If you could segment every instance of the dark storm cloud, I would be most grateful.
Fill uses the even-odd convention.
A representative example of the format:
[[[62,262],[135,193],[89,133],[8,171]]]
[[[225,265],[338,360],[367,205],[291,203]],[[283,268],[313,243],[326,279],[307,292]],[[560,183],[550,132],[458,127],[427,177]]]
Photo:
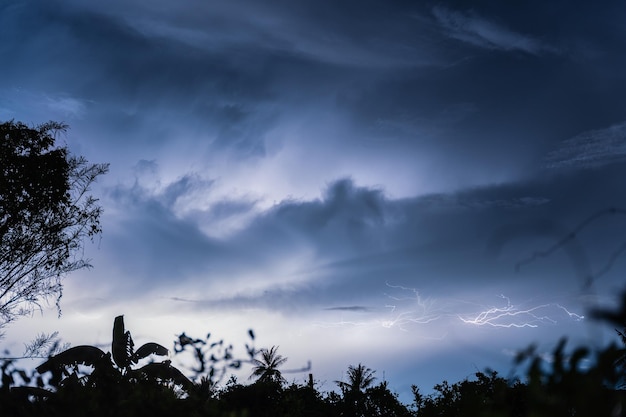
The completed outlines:
[[[20,44],[11,43],[4,46],[5,54],[15,57],[6,72],[17,71],[20,67],[36,60],[47,67],[46,73],[36,75],[57,81],[73,81],[72,94],[87,93],[106,97],[118,96],[142,99],[138,104],[148,104],[153,100],[175,102],[208,94],[215,94],[241,100],[246,98],[263,99],[271,95],[271,84],[286,81],[288,85],[309,89],[302,81],[322,82],[329,74],[341,75],[341,71],[335,71],[329,66],[330,74],[319,65],[310,65],[324,60],[296,44],[309,39],[313,45],[318,37],[327,38],[327,44],[319,47],[319,52],[330,51],[352,63],[351,54],[341,50],[342,39],[355,48],[363,43],[362,35],[371,32],[370,22],[383,26],[376,37],[382,45],[374,51],[372,59],[386,66],[389,61],[389,46],[401,40],[409,46],[411,37],[393,33],[397,26],[391,17],[403,17],[395,12],[388,20],[379,20],[374,12],[355,5],[346,8],[358,11],[366,20],[358,26],[346,24],[356,17],[345,13],[329,13],[328,19],[316,20],[315,11],[322,13],[325,8],[315,5],[293,9],[274,6],[253,6],[261,13],[256,19],[248,4],[238,3],[228,6],[199,5],[193,12],[172,7],[182,13],[159,13],[159,8],[146,9],[130,6],[131,12],[123,13],[110,4],[103,10],[91,6],[71,7],[71,2],[25,2],[22,6],[6,7],[5,20],[5,35],[23,38]],[[188,42],[174,31],[159,33],[159,26],[185,26],[207,36],[207,42]],[[137,24],[142,15],[154,18],[153,31],[149,32]],[[284,37],[287,44],[292,37],[294,45],[282,49],[274,46],[272,37]],[[60,69],[69,64],[76,68],[71,75]],[[263,17],[272,15],[276,21],[264,22]],[[39,29],[35,31],[23,31],[22,25]],[[251,27],[266,35],[260,37]],[[400,57],[409,55],[404,50]]]
[[[604,236],[607,227],[614,233],[625,228],[621,217],[602,219],[579,233],[551,257],[520,263],[537,251],[545,249],[569,234],[583,220],[600,209],[626,206],[621,178],[625,175],[623,164],[614,164],[601,171],[583,171],[552,175],[530,182],[478,188],[461,192],[404,199],[390,199],[382,190],[356,186],[350,179],[330,183],[320,199],[308,201],[287,200],[263,212],[256,210],[245,227],[220,237],[210,237],[205,233],[207,219],[224,204],[176,214],[175,201],[193,196],[198,190],[208,195],[211,182],[185,177],[155,193],[136,187],[116,190],[113,197],[125,212],[118,228],[105,236],[112,246],[107,249],[112,264],[118,264],[132,250],[133,257],[123,262],[139,283],[157,283],[164,288],[177,288],[176,297],[194,301],[194,308],[210,309],[258,307],[278,311],[307,311],[316,308],[357,312],[354,306],[373,305],[383,308],[394,286],[418,290],[426,297],[446,299],[474,291],[478,288],[493,288],[495,294],[515,288],[516,297],[556,296],[566,288],[566,292],[587,291],[586,282],[603,268],[621,242],[611,236]],[[219,282],[230,282],[231,293],[185,293],[191,288],[203,288]],[[273,264],[301,258],[300,265],[283,270],[273,269]],[[603,288],[615,285],[615,276],[610,273],[595,282]],[[447,301],[440,311],[450,315],[460,306]],[[242,211],[255,210],[248,202],[240,202]],[[254,270],[254,277],[241,281],[238,277],[248,275]],[[550,281],[543,281],[537,276],[550,275]]]
[[[233,1],[226,4],[211,4],[203,2],[195,2],[194,7],[170,5],[166,8],[154,7],[150,9],[131,7],[132,12],[128,14],[127,2],[123,5],[127,12],[124,16],[130,25],[139,23],[139,30],[149,36],[171,37],[207,49],[231,48],[235,49],[252,45],[272,54],[298,56],[306,60],[353,67],[386,67],[398,65],[412,65],[423,62],[428,63],[438,51],[434,48],[426,48],[428,42],[416,48],[414,38],[428,28],[427,22],[416,22],[416,7],[409,4],[388,4],[377,2],[359,2],[347,1],[335,2],[331,8],[319,2],[301,1],[296,3],[279,1],[256,3],[244,1]],[[116,16],[116,9],[122,6],[118,4],[101,11]]]
[[[445,33],[457,36],[463,35],[466,42],[441,44],[460,61],[454,66],[403,74],[391,80],[381,80],[378,85],[358,93],[351,103],[363,117],[362,122],[376,130],[382,125],[386,130],[375,135],[395,143],[406,141],[421,149],[440,148],[442,143],[448,144],[446,151],[450,164],[473,164],[478,170],[482,163],[505,170],[500,164],[504,157],[512,170],[519,163],[517,175],[537,164],[550,145],[594,127],[622,122],[624,112],[622,63],[613,62],[623,58],[622,54],[606,54],[605,50],[623,50],[624,38],[616,33],[594,28],[589,25],[589,16],[600,15],[609,22],[616,22],[606,11],[587,10],[588,16],[578,7],[575,12],[568,7],[547,7],[543,16],[537,17],[530,7],[474,7],[470,9],[438,6],[433,9]],[[564,13],[566,17],[562,33],[547,24],[552,19],[562,19]],[[454,109],[466,109],[451,121],[444,116]],[[586,56],[590,48],[599,50],[597,56]],[[506,158],[513,145],[517,158]],[[491,15],[498,16],[498,24],[487,21]],[[482,48],[476,48],[469,41],[479,44]]]
[[[130,285],[135,283],[139,286],[148,283],[155,284],[174,280],[192,274],[196,271],[203,271],[212,258],[223,256],[227,251],[218,243],[208,237],[199,230],[196,224],[187,220],[178,218],[173,213],[171,205],[180,194],[180,189],[175,192],[169,191],[157,199],[149,197],[138,186],[131,189],[118,188],[111,193],[112,201],[122,213],[117,219],[116,224],[110,228],[106,239],[111,247],[107,248],[107,261],[111,263],[110,269],[120,268],[119,280]],[[125,262],[120,262],[128,253],[133,253]],[[132,279],[124,279],[125,274],[131,275]]]
[[[44,90],[57,110],[90,116],[76,121],[75,127],[85,131],[92,125],[108,125],[106,132],[91,132],[99,141],[135,149],[193,143],[197,155],[207,158],[226,148],[240,158],[268,156],[267,140],[275,140],[276,129],[304,114],[319,120],[306,134],[289,135],[289,143],[330,144],[341,153],[357,148],[364,154],[424,154],[436,165],[446,165],[440,181],[461,186],[484,183],[490,177],[506,180],[522,177],[538,163],[551,144],[599,126],[610,126],[623,120],[624,74],[620,71],[625,57],[609,52],[625,47],[613,10],[532,3],[513,10],[494,5],[428,4],[341,1],[329,6],[319,2],[247,2],[175,4],[156,2],[149,7],[139,2],[113,2],[105,6],[80,2],[26,2],[4,5],[2,16],[3,37],[20,40],[1,44],[2,55],[13,57],[4,67],[2,84]],[[332,137],[318,128],[332,124],[329,114],[337,114],[347,127]],[[589,15],[605,21],[603,25],[590,25]],[[6,101],[15,100],[15,94],[5,91]],[[46,70],[26,72],[21,68],[34,67]],[[559,30],[550,24],[558,18]]]
[[[181,131],[181,127],[213,132],[220,147],[232,147],[246,154],[263,153],[263,145],[259,141],[259,134],[273,114],[259,114],[253,110],[269,96],[267,73],[259,70],[267,59],[251,48],[237,55],[224,50],[203,51],[174,39],[146,37],[123,20],[82,8],[72,9],[65,3],[53,3],[26,2],[22,5],[8,8],[4,19],[6,36],[20,39],[20,43],[5,43],[1,54],[14,57],[4,70],[5,82],[32,88],[36,86],[55,94],[62,93],[87,101],[97,117],[110,126],[108,140],[130,143],[163,142],[165,127],[155,124],[154,113],[161,113],[169,125],[177,125],[170,131]],[[46,70],[25,74],[19,68],[35,65]],[[23,27],[37,28],[37,30],[23,31]],[[73,68],[71,73],[65,70],[68,66]]]

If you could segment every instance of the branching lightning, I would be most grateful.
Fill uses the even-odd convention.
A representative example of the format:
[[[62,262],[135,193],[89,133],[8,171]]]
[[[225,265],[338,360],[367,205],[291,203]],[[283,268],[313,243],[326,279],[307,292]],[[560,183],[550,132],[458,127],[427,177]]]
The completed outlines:
[[[424,325],[438,320],[442,317],[442,313],[435,311],[435,302],[429,299],[423,299],[417,289],[393,285],[386,283],[386,286],[400,293],[393,294],[383,293],[386,299],[392,301],[392,303],[387,303],[383,306],[387,311],[386,313],[370,320],[354,321],[342,320],[334,322],[315,323],[316,326],[326,327],[361,326],[381,327],[386,328],[396,328],[402,331],[408,331],[407,327],[410,325]],[[369,313],[380,311],[380,307],[369,310]],[[333,310],[347,311],[347,310],[335,308]],[[402,293],[411,293],[407,296]],[[360,313],[368,312],[361,310]]]
[[[434,302],[430,299],[422,299],[419,292],[416,288],[412,288],[396,285],[392,285],[386,282],[386,286],[390,288],[412,293],[412,296],[404,296],[402,297],[385,293],[384,294],[387,298],[394,301],[403,303],[408,302],[411,309],[395,314],[394,318],[382,321],[382,326],[387,328],[396,327],[406,332],[405,325],[412,324],[426,324],[438,320],[442,315],[434,311]],[[391,309],[390,313],[394,313],[399,309],[397,303],[384,305],[385,307]]]
[[[462,306],[477,305],[466,300],[458,300],[452,304],[450,300],[437,300],[422,297],[417,289],[398,285],[392,285],[387,282],[386,287],[391,290],[383,293],[387,303],[383,305],[386,312],[381,314],[382,307],[345,307],[333,308],[328,310],[342,311],[342,314],[366,314],[370,319],[354,320],[342,320],[331,322],[316,322],[315,326],[326,327],[381,327],[389,329],[394,328],[405,331],[431,324],[428,334],[432,334],[434,329],[440,332],[447,332],[447,326],[453,325],[456,320],[460,320],[462,324],[473,326],[487,326],[495,328],[535,328],[545,325],[555,325],[564,320],[582,321],[585,317],[569,310],[561,304],[555,303],[546,303],[528,306],[528,302],[518,305],[512,303],[510,298],[502,294],[498,297],[505,301],[503,306],[485,306],[478,311],[472,312]],[[440,321],[444,323],[434,323]]]
[[[506,306],[502,307],[491,307],[473,316],[465,315],[459,315],[457,316],[463,323],[478,326],[487,326],[509,328],[525,328],[523,327],[535,328],[542,324],[557,324],[557,320],[545,314],[539,314],[547,312],[551,309],[557,308],[565,312],[569,318],[579,321],[585,317],[571,312],[560,304],[548,303],[535,306],[528,308],[523,308],[513,305],[508,297],[500,295],[506,302]]]

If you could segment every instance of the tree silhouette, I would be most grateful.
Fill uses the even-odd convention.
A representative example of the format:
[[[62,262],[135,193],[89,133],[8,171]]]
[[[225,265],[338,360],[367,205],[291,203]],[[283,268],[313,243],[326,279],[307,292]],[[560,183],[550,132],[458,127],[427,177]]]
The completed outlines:
[[[254,366],[251,378],[257,377],[259,382],[267,382],[284,383],[286,381],[278,368],[286,362],[287,358],[277,353],[278,346],[272,346],[270,349],[264,348],[259,351],[261,355],[261,359],[251,359]]]
[[[372,384],[375,379],[374,374],[376,372],[360,363],[356,366],[349,365],[347,373],[347,377],[348,381],[335,381],[342,391],[343,397],[340,406],[344,415],[357,416],[365,416],[367,408],[366,402],[367,398],[365,392]]]
[[[62,291],[61,279],[65,274],[89,266],[88,261],[79,257],[85,237],[92,238],[101,232],[99,220],[102,210],[95,198],[88,194],[89,188],[98,177],[108,171],[108,164],[89,164],[84,158],[71,155],[66,147],[55,146],[56,136],[68,128],[62,123],[50,122],[31,128],[19,122],[10,121],[0,124],[0,327],[40,306],[40,301],[55,296],[58,310]]]
[[[359,363],[357,366],[349,365],[347,373],[348,382],[340,381],[335,381],[343,392],[362,392],[371,386],[371,385],[376,378],[374,376],[375,371]]]
[[[411,414],[405,405],[400,402],[397,395],[391,392],[386,381],[383,381],[377,385],[367,388],[365,392],[365,407],[367,416],[378,417],[411,417]]]

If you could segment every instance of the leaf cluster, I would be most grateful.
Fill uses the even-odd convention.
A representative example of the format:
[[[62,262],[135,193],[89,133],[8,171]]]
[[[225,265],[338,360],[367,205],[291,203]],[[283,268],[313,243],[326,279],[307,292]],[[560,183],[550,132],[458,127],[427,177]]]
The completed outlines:
[[[168,356],[168,349],[159,344],[152,342],[147,343],[135,350],[133,340],[129,331],[125,331],[123,316],[117,316],[114,322],[111,352],[106,353],[97,347],[93,346],[79,346],[73,347],[50,358],[35,369],[41,374],[52,373],[49,383],[56,388],[69,385],[107,389],[116,385],[126,385],[131,386],[138,383],[148,381],[179,386],[184,389],[190,389],[192,384],[180,371],[171,365],[169,359],[162,362],[152,362],[138,368],[134,367],[140,360],[153,356]],[[80,365],[89,367],[94,370],[89,373],[82,372]]]
[[[189,369],[193,375],[192,379],[200,384],[201,390],[211,392],[217,384],[221,382],[229,370],[232,371],[240,368],[244,363],[253,361],[256,353],[253,343],[256,336],[251,328],[247,333],[251,341],[250,344],[246,343],[245,346],[248,358],[236,358],[233,353],[233,345],[225,343],[223,339],[215,341],[211,341],[211,333],[208,333],[205,338],[196,338],[188,336],[184,332],[178,335],[174,343],[174,352],[178,355],[191,354],[192,358],[195,363]]]
[[[270,349],[264,348],[259,351],[261,357],[260,359],[252,358],[253,370],[252,374],[250,378],[258,378],[259,381],[264,382],[285,383],[286,381],[281,372],[278,368],[284,364],[287,360],[287,358],[277,353],[278,346],[272,346]]]

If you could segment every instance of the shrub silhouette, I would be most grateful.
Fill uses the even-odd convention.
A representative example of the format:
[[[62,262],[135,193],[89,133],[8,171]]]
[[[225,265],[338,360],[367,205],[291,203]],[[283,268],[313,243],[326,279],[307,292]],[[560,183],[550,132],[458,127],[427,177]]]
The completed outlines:
[[[209,343],[211,336],[209,332],[204,339],[187,336],[184,332],[178,336],[174,343],[174,350],[175,354],[182,354],[187,351],[191,352],[196,365],[191,367],[190,371],[194,374],[193,379],[198,384],[197,390],[204,393],[205,396],[212,396],[218,383],[222,381],[228,370],[239,369],[244,362],[252,362],[257,352],[254,347],[253,343],[255,336],[253,330],[249,329],[248,334],[251,340],[251,344],[245,343],[248,359],[238,359],[233,356],[233,348],[232,344],[226,345],[223,339]]]

